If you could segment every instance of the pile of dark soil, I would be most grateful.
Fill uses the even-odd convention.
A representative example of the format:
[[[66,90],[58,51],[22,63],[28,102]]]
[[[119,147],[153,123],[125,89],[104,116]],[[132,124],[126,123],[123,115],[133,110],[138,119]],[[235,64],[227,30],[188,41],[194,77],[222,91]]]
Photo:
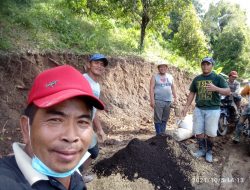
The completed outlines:
[[[95,165],[93,169],[98,177],[107,176],[114,174],[120,173],[123,177],[129,179],[127,180],[133,181],[139,178],[143,178],[146,179],[154,185],[156,189],[194,189],[191,184],[189,176],[193,171],[190,160],[192,159],[191,155],[188,152],[182,145],[175,141],[172,137],[168,136],[156,136],[145,141],[140,140],[135,138],[136,139],[131,140],[127,146],[116,153],[110,158],[102,160]]]

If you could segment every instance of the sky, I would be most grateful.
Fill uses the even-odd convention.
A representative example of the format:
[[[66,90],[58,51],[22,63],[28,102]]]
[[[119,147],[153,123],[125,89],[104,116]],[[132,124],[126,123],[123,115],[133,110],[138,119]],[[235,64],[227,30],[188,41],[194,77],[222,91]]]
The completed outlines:
[[[225,0],[232,3],[239,4],[242,10],[246,10],[248,20],[247,20],[249,27],[250,25],[250,7],[249,0]],[[199,0],[202,5],[203,5],[205,10],[207,10],[209,6],[210,2],[217,2],[220,0]]]

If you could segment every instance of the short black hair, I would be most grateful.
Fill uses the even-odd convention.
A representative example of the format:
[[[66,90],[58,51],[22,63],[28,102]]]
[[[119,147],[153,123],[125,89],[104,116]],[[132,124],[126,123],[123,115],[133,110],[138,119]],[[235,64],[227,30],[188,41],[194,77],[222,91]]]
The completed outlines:
[[[24,111],[24,115],[28,117],[29,118],[29,122],[31,122],[28,124],[32,125],[35,115],[38,109],[38,108],[35,104],[31,103],[33,104],[30,104],[26,107]]]
[[[94,117],[93,119],[94,116],[94,108],[92,104],[89,102],[93,101],[88,97],[80,97],[85,103],[89,109],[90,111],[90,116],[93,121]]]

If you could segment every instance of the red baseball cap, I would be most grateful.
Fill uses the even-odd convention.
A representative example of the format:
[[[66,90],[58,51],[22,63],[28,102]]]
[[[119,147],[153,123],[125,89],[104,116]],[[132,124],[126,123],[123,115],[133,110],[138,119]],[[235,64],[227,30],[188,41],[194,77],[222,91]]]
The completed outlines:
[[[87,97],[90,104],[98,109],[104,110],[104,105],[99,99],[95,97],[93,93],[90,85],[88,81],[84,78],[80,72],[71,66],[67,65],[62,65],[64,66],[60,66],[46,70],[38,75],[35,79],[32,87],[29,93],[28,98],[28,104],[33,103],[40,108],[44,108],[49,107],[71,98],[78,96]]]
[[[237,78],[238,77],[238,73],[235,71],[231,71],[229,75],[230,76],[236,77]]]

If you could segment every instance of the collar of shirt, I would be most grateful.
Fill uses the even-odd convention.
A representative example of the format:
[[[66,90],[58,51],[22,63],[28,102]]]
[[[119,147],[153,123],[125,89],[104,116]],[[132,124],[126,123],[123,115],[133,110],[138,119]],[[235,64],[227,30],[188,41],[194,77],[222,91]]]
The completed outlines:
[[[43,180],[49,180],[49,178],[47,176],[40,173],[34,169],[33,170],[32,163],[32,159],[26,154],[24,150],[23,150],[25,145],[20,143],[15,142],[14,144],[13,142],[13,149],[16,161],[19,168],[23,174],[24,176],[31,186],[38,181]]]

